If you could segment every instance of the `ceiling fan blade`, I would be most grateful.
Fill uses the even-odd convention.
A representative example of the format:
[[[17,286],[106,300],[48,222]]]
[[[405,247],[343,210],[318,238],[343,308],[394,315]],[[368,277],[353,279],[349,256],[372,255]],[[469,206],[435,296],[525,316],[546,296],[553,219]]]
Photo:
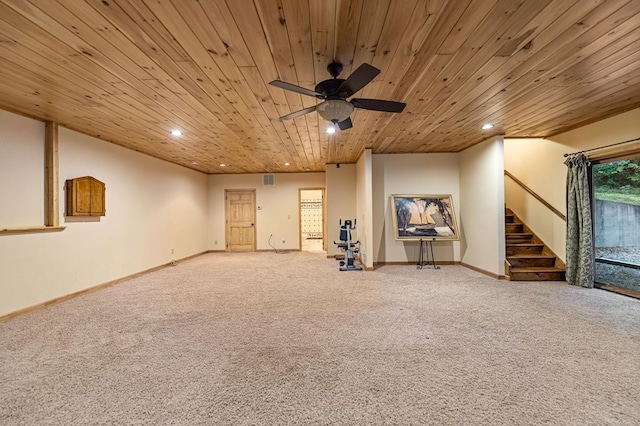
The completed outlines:
[[[302,94],[309,96],[315,97],[320,99],[324,99],[323,95],[312,90],[307,89],[293,84],[278,80],[272,80],[269,84],[280,88]]]
[[[296,118],[315,111],[317,106],[313,106],[285,115],[279,118],[282,120],[286,120]]]
[[[346,92],[346,97],[348,98],[357,92],[374,79],[380,72],[380,70],[366,63],[362,63],[341,85],[336,93],[342,93]]]
[[[401,102],[392,101],[376,99],[355,98],[349,101],[354,107],[362,109],[378,111],[398,113],[402,112],[406,106],[406,104]]]
[[[353,127],[351,120],[349,116],[348,118],[340,122],[338,122],[338,126],[340,130],[345,130]]]

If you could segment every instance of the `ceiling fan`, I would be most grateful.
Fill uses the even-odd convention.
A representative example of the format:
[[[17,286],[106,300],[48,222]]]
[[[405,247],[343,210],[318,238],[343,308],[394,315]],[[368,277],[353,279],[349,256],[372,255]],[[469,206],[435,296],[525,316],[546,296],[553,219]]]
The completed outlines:
[[[352,127],[350,116],[355,108],[377,111],[399,113],[403,111],[406,105],[405,103],[386,100],[361,98],[353,98],[349,101],[345,100],[352,96],[370,82],[379,74],[380,70],[366,63],[359,66],[346,80],[337,78],[343,68],[342,63],[333,62],[327,66],[328,73],[334,78],[325,80],[316,85],[313,91],[296,85],[279,80],[275,80],[268,83],[274,86],[323,100],[322,103],[279,117],[283,120],[293,119],[317,110],[321,117],[337,125],[341,131]]]

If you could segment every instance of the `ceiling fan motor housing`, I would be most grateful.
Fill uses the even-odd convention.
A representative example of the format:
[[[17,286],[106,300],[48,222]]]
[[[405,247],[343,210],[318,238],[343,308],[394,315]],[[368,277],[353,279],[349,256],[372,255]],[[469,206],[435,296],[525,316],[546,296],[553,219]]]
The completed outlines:
[[[333,78],[335,79],[331,79],[325,80],[316,85],[314,90],[318,93],[323,94],[322,98],[327,100],[332,99],[339,99],[344,100],[346,97],[346,92],[338,93],[338,90],[342,84],[346,80],[342,79]]]

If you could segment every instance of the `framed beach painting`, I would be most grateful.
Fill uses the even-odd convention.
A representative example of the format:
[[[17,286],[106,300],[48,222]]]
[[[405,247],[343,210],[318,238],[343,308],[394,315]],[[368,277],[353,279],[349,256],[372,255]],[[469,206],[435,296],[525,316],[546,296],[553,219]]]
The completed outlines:
[[[394,231],[396,240],[459,240],[459,233],[451,195],[391,195],[391,207],[393,215]]]

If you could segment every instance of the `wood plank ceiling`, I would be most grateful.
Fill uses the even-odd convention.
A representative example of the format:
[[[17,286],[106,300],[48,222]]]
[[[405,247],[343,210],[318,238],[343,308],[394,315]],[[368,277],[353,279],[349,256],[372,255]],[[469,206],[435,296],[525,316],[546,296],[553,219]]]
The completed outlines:
[[[640,0],[47,0],[0,0],[0,108],[55,123],[205,173],[247,173],[323,171],[326,163],[354,163],[366,147],[377,153],[458,152],[498,133],[511,137],[546,137],[640,106]],[[267,85],[276,78],[310,89],[329,76],[325,67],[334,59],[344,64],[343,79],[364,62],[379,68],[382,72],[355,96],[407,102],[407,107],[401,115],[357,109],[351,116],[354,127],[330,136],[324,132],[329,124],[315,112],[284,122],[278,117],[318,103],[317,99]],[[171,138],[169,132],[178,127],[185,135]],[[496,126],[487,132],[480,128],[487,121]]]

